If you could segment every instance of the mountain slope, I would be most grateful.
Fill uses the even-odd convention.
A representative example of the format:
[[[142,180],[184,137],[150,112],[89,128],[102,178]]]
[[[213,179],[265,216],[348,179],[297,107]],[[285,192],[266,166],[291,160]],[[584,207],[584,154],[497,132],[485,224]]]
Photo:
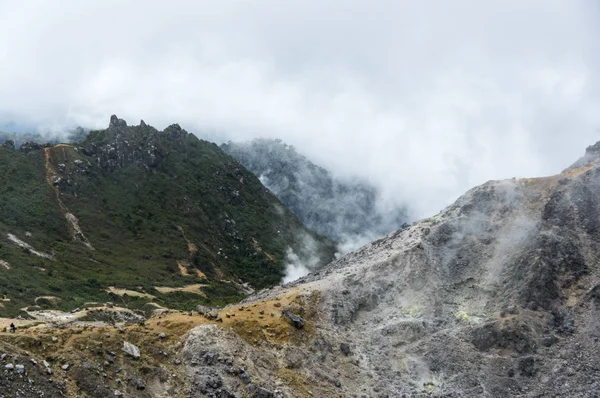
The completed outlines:
[[[248,298],[242,305],[252,312],[273,312],[274,318],[264,320],[236,319],[233,326],[204,325],[192,331],[184,349],[189,373],[200,397],[224,391],[238,395],[260,388],[286,396],[466,397],[549,396],[590,397],[600,394],[600,359],[596,354],[600,348],[600,269],[598,265],[600,245],[600,143],[587,149],[586,156],[562,173],[553,177],[489,182],[471,190],[434,217],[416,223],[349,254],[297,282]],[[219,357],[230,358],[252,381],[252,387],[243,385],[240,374],[227,372],[224,366],[208,364],[196,353],[207,353]],[[200,375],[210,371],[220,387],[212,389]],[[236,313],[245,309],[239,306],[226,307],[223,312]],[[252,362],[242,360],[252,356]]]
[[[592,397],[600,395],[600,269],[597,265],[600,241],[600,143],[588,148],[586,155],[558,176],[489,182],[471,190],[437,215],[408,226],[339,259],[295,283],[268,289],[221,309],[198,308],[197,313],[164,313],[139,323],[140,314],[110,306],[61,315],[58,322],[51,312],[37,312],[38,321],[0,319],[0,327],[16,322],[20,329],[14,334],[0,332],[0,351],[5,369],[0,375],[2,391],[29,395],[103,397],[112,395],[163,397]],[[133,343],[141,350],[136,360],[123,349]]]
[[[381,208],[377,189],[365,181],[358,180],[344,181],[335,178],[326,170],[316,165],[300,154],[292,147],[285,144],[279,140],[265,139],[257,139],[246,143],[235,143],[231,142],[221,145],[222,149],[237,159],[247,168],[260,178],[263,183],[310,228],[337,241],[345,243],[351,248],[356,248],[357,243],[363,244],[399,228],[407,219],[406,209],[399,207],[388,209]]]
[[[48,307],[72,308],[88,301],[117,301],[136,307],[152,299],[162,305],[189,308],[200,302],[217,304],[227,300],[239,299],[247,288],[238,283],[240,279],[254,288],[269,287],[283,278],[287,254],[292,251],[301,257],[316,257],[322,265],[331,259],[335,250],[332,242],[310,231],[246,170],[214,144],[198,139],[175,124],[161,132],[143,123],[139,126],[130,126],[113,115],[109,129],[91,132],[81,144],[45,146],[25,142],[17,151],[4,147],[0,149],[2,192],[0,199],[0,258],[7,267],[0,267],[0,293],[10,300],[3,301],[0,312],[13,313],[23,306],[36,304]],[[313,244],[309,253],[305,241]],[[105,290],[113,286],[112,293]]]

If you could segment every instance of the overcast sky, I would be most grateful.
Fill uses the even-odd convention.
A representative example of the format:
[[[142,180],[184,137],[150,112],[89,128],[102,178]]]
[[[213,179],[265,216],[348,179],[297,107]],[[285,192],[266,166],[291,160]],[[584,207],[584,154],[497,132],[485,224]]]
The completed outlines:
[[[244,140],[261,136],[282,138],[318,163],[343,176],[361,175],[381,187],[387,199],[410,202],[418,217],[434,214],[469,188],[490,179],[546,175],[558,172],[581,156],[586,146],[600,140],[600,11],[599,1],[399,1],[310,0],[198,1],[0,0],[0,125],[42,130],[59,130],[68,126],[105,127],[112,112],[136,125],[142,119],[160,129],[175,122],[199,136],[213,140]]]

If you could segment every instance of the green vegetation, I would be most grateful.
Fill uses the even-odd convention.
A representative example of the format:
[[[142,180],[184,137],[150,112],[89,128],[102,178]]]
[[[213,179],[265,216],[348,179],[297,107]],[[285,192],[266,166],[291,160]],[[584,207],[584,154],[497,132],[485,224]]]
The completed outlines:
[[[37,305],[68,310],[90,302],[112,302],[138,309],[151,299],[161,305],[181,309],[192,309],[196,304],[220,305],[243,298],[238,283],[240,279],[258,289],[279,283],[283,275],[286,249],[290,247],[301,253],[307,235],[313,240],[323,263],[332,259],[335,248],[333,242],[310,231],[263,186],[256,177],[214,144],[200,140],[174,124],[162,132],[143,124],[139,126],[113,126],[105,130],[93,131],[78,146],[58,145],[47,149],[48,163],[43,149],[24,153],[0,147],[0,259],[9,264],[10,270],[0,265],[0,299],[4,296],[11,301],[0,301],[0,315],[15,315],[23,308],[34,305],[36,297],[53,296],[57,300],[39,299]],[[155,290],[156,286],[178,287],[197,283],[209,284],[203,290],[207,297],[181,292],[162,294]],[[83,233],[94,249],[85,246],[80,238],[75,240],[63,212],[75,214]],[[105,291],[110,286],[146,293],[155,297],[116,296]],[[9,240],[7,234],[12,234],[39,252],[51,255],[52,259],[41,257]]]

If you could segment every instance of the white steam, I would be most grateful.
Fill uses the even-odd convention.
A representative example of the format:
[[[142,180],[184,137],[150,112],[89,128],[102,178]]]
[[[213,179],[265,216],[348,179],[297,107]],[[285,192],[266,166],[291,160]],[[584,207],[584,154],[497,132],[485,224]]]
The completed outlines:
[[[296,253],[292,249],[288,247],[286,253],[285,276],[282,283],[287,283],[298,279],[306,275],[310,272],[309,268],[304,264]]]
[[[300,239],[301,244],[297,254],[292,248],[288,247],[286,251],[285,270],[285,275],[283,279],[283,283],[288,283],[308,274],[310,272],[316,270],[320,265],[324,265],[319,262],[321,261],[317,251],[318,248],[317,243],[311,236],[305,233],[301,233],[298,238]]]

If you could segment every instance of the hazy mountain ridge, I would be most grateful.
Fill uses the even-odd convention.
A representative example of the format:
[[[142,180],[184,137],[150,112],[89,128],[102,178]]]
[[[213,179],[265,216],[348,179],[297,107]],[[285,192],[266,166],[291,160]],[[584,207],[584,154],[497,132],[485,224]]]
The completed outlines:
[[[88,134],[90,130],[78,127],[63,133],[48,133],[42,134],[25,132],[21,133],[0,131],[0,143],[12,142],[12,144],[17,148],[26,143],[47,144],[57,144],[63,141],[70,143],[75,143],[83,141]]]
[[[351,180],[341,180],[336,178],[327,170],[314,164],[304,156],[298,153],[295,148],[284,143],[280,140],[268,139],[257,139],[244,143],[227,142],[220,147],[237,159],[247,168],[260,178],[263,183],[310,228],[339,242],[349,250],[399,228],[407,221],[407,210],[403,207],[383,208],[377,189],[366,181],[357,179]]]

